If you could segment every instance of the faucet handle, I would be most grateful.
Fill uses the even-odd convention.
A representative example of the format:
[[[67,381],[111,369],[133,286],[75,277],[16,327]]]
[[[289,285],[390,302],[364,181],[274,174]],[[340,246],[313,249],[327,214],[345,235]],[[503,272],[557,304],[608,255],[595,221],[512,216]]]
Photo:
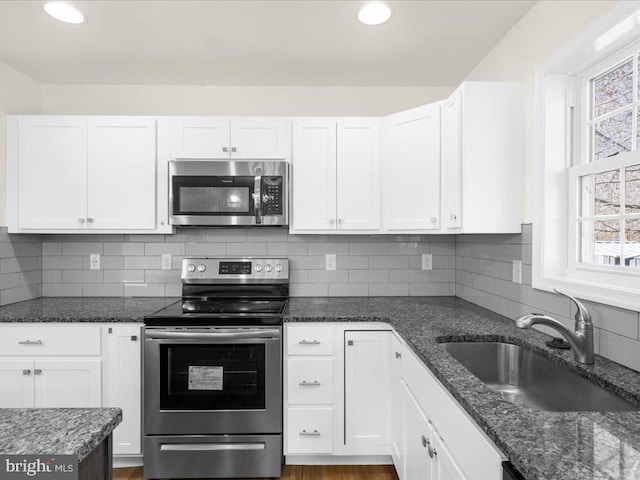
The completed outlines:
[[[577,313],[576,311],[575,318],[576,322],[592,323],[592,318],[590,313],[587,309],[585,305],[574,297],[570,295],[560,291],[556,289],[554,289],[555,292],[568,298],[573,301],[577,308]]]

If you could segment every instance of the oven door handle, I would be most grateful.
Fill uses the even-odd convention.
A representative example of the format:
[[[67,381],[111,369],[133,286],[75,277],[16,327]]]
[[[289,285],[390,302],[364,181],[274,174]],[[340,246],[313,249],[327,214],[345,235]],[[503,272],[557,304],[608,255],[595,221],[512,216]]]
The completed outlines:
[[[152,339],[174,339],[178,340],[187,339],[219,339],[223,340],[244,339],[280,339],[280,331],[276,329],[267,329],[265,330],[256,330],[237,332],[230,331],[220,332],[179,332],[157,331],[149,331],[145,332],[145,338]]]
[[[232,450],[264,450],[266,447],[264,443],[196,443],[192,444],[160,444],[160,451],[209,451]]]

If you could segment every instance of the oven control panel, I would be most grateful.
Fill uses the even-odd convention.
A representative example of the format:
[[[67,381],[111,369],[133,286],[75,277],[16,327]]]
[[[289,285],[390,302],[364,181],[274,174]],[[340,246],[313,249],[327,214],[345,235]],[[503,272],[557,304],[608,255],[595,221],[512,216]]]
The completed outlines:
[[[274,282],[288,282],[289,276],[289,258],[266,258],[247,257],[243,258],[184,258],[182,264],[182,283],[244,283],[261,282],[265,283]]]

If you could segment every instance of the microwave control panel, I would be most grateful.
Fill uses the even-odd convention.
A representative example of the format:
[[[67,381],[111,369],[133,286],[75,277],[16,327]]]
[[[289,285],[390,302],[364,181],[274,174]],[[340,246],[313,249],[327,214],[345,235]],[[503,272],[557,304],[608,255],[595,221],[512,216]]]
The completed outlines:
[[[276,216],[283,215],[283,176],[262,176],[262,216]]]

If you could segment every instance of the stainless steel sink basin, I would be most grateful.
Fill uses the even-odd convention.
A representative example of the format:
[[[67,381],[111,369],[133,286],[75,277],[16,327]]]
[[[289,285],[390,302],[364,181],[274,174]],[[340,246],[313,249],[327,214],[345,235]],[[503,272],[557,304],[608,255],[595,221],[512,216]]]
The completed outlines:
[[[504,400],[536,410],[557,411],[636,411],[640,408],[622,399],[582,377],[525,348],[510,344],[495,342],[461,342],[457,343],[445,343],[445,349],[450,354],[491,389],[501,395]]]

